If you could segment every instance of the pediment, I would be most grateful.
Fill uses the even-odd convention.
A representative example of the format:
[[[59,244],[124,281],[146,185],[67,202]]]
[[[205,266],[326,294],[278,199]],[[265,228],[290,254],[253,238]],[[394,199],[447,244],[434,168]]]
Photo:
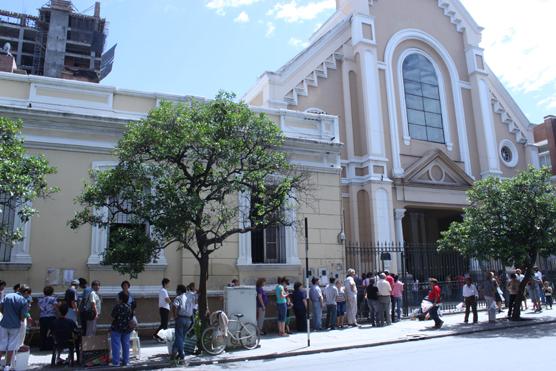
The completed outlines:
[[[407,185],[413,184],[437,186],[454,187],[461,188],[459,187],[470,188],[473,184],[473,179],[469,176],[452,160],[441,150],[433,150],[428,152],[422,157],[409,166],[406,170],[402,182]]]

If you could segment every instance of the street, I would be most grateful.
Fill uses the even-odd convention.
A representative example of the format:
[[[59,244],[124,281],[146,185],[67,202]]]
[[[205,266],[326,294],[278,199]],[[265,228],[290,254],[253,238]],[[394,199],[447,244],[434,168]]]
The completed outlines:
[[[547,324],[457,336],[452,336],[438,339],[359,349],[260,361],[242,362],[187,368],[197,370],[286,370],[341,370],[349,367],[350,371],[375,369],[380,370],[406,370],[417,371],[445,369],[449,371],[485,370],[492,371],[515,369],[547,369],[556,359],[553,355],[556,329],[556,323]]]

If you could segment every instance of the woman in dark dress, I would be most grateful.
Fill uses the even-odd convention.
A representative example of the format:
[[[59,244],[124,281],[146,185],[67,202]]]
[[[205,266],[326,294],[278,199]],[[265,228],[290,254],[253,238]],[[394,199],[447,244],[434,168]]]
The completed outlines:
[[[296,324],[296,328],[298,332],[307,332],[307,322],[306,318],[307,308],[307,302],[306,293],[301,282],[296,282],[294,285],[294,290],[292,295],[293,309],[295,314]]]

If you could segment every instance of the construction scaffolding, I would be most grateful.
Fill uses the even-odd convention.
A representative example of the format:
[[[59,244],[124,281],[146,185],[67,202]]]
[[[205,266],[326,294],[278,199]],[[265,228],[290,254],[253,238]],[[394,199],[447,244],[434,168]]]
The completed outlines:
[[[51,0],[40,8],[37,16],[0,10],[0,47],[6,43],[10,43],[13,56],[20,72],[31,74],[68,79],[74,79],[92,82],[99,82],[111,68],[102,64],[108,29],[106,20],[100,17],[100,2],[95,2],[94,7],[94,15],[80,14],[69,0]],[[103,60],[114,61],[114,48],[110,49],[110,57]]]

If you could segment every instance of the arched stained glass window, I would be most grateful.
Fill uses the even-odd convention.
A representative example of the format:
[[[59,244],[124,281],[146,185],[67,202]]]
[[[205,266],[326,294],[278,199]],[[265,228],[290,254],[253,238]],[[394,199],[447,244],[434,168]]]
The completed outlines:
[[[427,58],[420,54],[414,53],[406,57],[403,63],[403,78],[409,135],[414,139],[440,143],[445,143],[442,112],[440,97],[438,78],[435,69],[432,64]]]

